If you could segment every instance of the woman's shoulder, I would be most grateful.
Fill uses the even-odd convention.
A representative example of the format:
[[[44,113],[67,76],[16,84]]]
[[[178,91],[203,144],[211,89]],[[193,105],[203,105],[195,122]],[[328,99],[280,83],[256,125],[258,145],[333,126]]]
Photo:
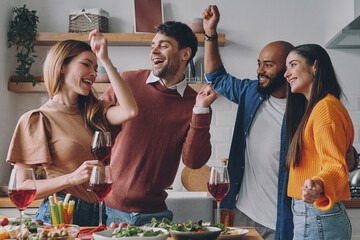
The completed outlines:
[[[20,118],[18,122],[18,124],[33,125],[43,124],[48,122],[48,120],[44,111],[40,108],[38,109],[31,110],[23,114]]]
[[[340,100],[334,96],[330,94],[326,96],[316,104],[313,110],[315,114],[323,119],[329,118],[327,119],[332,120],[335,118],[343,117],[350,118],[347,110]]]
[[[326,96],[317,103],[314,108],[319,109],[337,109],[342,108],[340,109],[345,109],[344,105],[342,103],[339,99],[334,96],[330,94],[326,94],[328,95]]]

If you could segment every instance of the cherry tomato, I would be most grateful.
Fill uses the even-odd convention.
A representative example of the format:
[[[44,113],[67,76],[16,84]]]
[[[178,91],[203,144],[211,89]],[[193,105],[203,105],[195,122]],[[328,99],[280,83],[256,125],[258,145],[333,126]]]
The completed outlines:
[[[35,221],[40,225],[44,225],[44,222],[42,220],[39,219]]]
[[[122,228],[126,228],[128,224],[124,222],[122,222],[118,225]]]
[[[2,218],[4,219],[0,219],[0,224],[1,226],[5,226],[9,224],[9,222],[8,218]]]
[[[205,232],[204,229],[199,228],[198,231],[199,232]]]
[[[119,227],[119,225],[117,223],[113,222],[109,225],[109,226],[110,229],[114,229]]]

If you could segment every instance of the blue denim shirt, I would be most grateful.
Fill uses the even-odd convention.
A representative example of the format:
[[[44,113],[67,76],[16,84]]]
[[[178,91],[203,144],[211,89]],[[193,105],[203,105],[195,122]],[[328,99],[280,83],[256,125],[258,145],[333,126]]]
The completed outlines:
[[[236,197],[239,192],[244,173],[245,163],[245,145],[246,137],[257,110],[261,103],[270,96],[261,94],[257,91],[258,81],[246,79],[242,80],[236,78],[227,73],[224,67],[222,66],[210,74],[206,74],[206,78],[217,92],[231,101],[238,104],[237,115],[235,122],[234,131],[229,155],[228,170],[230,178],[230,188],[228,193],[221,203],[222,208],[234,209],[236,201]],[[288,173],[285,162],[287,149],[285,141],[285,122],[283,119],[281,134],[280,158],[279,163],[278,188],[277,214],[276,231],[276,238],[281,240],[292,239],[293,233],[293,225],[291,207],[291,199],[287,195],[287,191]]]

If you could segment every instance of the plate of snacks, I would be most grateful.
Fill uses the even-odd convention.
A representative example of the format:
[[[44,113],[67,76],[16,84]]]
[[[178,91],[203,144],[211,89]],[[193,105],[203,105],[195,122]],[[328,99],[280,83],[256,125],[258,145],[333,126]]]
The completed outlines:
[[[218,240],[229,239],[238,239],[239,237],[244,235],[248,233],[250,231],[247,229],[231,227],[226,227],[226,230],[221,232],[220,236],[217,238]]]
[[[161,228],[157,228],[146,226],[139,226],[141,227],[130,225],[124,224],[120,224],[120,226],[119,227],[115,229],[111,229],[99,232],[93,233],[93,238],[96,240],[107,240],[111,239],[115,240],[119,239],[144,240],[166,240],[169,235],[169,232],[165,229]]]

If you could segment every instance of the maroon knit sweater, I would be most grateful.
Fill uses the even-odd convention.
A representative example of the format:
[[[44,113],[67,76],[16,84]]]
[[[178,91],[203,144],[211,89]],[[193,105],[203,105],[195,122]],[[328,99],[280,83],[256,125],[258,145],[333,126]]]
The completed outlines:
[[[145,84],[151,70],[140,70],[120,73],[123,79],[127,82],[138,104],[139,112],[137,117],[123,124],[120,132],[117,136],[112,149],[110,166],[113,180],[113,189],[105,200],[107,206],[121,211],[149,213],[162,211],[166,209],[165,199],[168,194],[163,190],[173,183],[181,156],[186,166],[196,169],[202,167],[208,160],[211,154],[211,149],[209,129],[211,120],[211,114],[193,114],[192,110],[195,103],[197,93],[188,85],[182,98],[175,90],[170,90],[158,83]],[[113,89],[109,88],[100,98],[117,103]]]

